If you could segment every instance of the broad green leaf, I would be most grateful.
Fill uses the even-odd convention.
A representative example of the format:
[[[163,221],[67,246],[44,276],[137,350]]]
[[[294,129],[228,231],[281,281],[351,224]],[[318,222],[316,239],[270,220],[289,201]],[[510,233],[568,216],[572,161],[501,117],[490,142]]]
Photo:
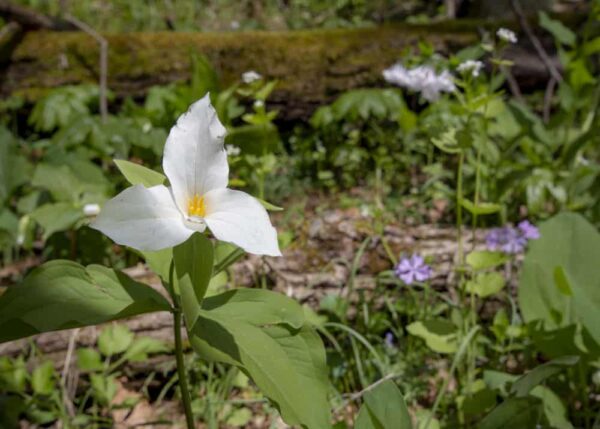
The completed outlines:
[[[22,397],[11,395],[2,395],[0,398],[0,426],[8,428],[15,428],[19,427],[20,417],[28,408],[28,406]]]
[[[263,393],[275,404],[285,421],[291,425],[302,425],[309,429],[330,427],[327,394],[328,387],[324,348],[319,336],[309,327],[294,328],[302,323],[303,311],[299,304],[285,296],[264,290],[240,289],[204,299],[197,321],[189,330],[190,341],[203,359],[234,364],[250,376]]]
[[[103,405],[108,405],[111,403],[117,392],[118,386],[113,375],[107,376],[103,374],[90,374],[90,381],[94,397]]]
[[[74,203],[78,202],[79,197],[83,190],[80,180],[75,176],[67,165],[60,165],[60,166],[43,163],[37,166],[34,172],[31,182],[32,185],[49,191],[54,199],[58,201]]]
[[[99,324],[139,314],[158,311],[170,311],[170,305],[160,294],[148,286],[133,280],[121,272],[95,265],[85,267],[70,261],[56,260],[44,264],[32,271],[21,285],[10,287],[0,298],[0,343],[45,332]]]
[[[98,339],[98,348],[101,353],[106,356],[111,356],[125,352],[130,346],[134,338],[134,334],[124,325],[114,324],[103,329]]]
[[[102,359],[99,352],[92,348],[80,348],[76,350],[77,358],[77,363],[80,370],[85,371],[94,371],[101,370],[103,367]]]
[[[146,263],[151,270],[160,277],[163,281],[168,282],[169,280],[171,263],[173,259],[173,248],[166,248],[158,251],[139,251],[139,254],[145,259]]]
[[[568,278],[566,273],[562,266],[557,266],[554,270],[553,277],[554,275],[554,281],[556,286],[560,292],[567,296],[572,296],[572,292]]]
[[[354,428],[357,429],[412,429],[412,422],[402,394],[393,381],[387,380],[376,387],[372,390],[367,392],[363,397],[364,402],[357,417]]]
[[[558,395],[548,388],[542,385],[534,387],[530,393],[531,396],[538,398],[542,401],[544,415],[550,426],[554,429],[573,429],[573,425],[567,420],[567,411],[564,405]]]
[[[125,352],[124,356],[128,361],[135,362],[142,362],[148,359],[149,354],[163,353],[169,350],[167,346],[163,341],[150,337],[141,337],[134,340]]]
[[[12,192],[17,187],[30,181],[31,175],[31,166],[25,157],[21,155],[15,150],[18,146],[16,137],[4,126],[0,126],[0,204],[3,204],[5,200]]]
[[[585,356],[600,356],[600,345],[593,340],[588,330],[584,329],[579,323],[570,325],[556,329],[547,329],[544,322],[541,319],[528,324],[527,330],[530,336],[533,340],[537,349],[541,351],[544,355],[550,358],[555,358],[572,355]]]
[[[466,257],[466,261],[469,266],[475,271],[488,269],[500,265],[504,263],[508,260],[508,256],[502,252],[482,251],[474,251],[469,253]]]
[[[560,21],[550,18],[546,12],[540,10],[539,15],[539,22],[540,26],[550,32],[559,43],[569,46],[574,46],[576,42],[576,36],[574,32],[567,27]]]
[[[31,380],[31,385],[33,390],[36,394],[43,395],[50,395],[55,389],[54,382],[56,375],[54,368],[54,365],[52,361],[46,361],[40,365],[35,368],[32,373]]]
[[[485,387],[472,393],[464,398],[460,405],[460,410],[468,416],[476,416],[481,414],[484,412],[489,410],[496,405],[496,399],[497,393],[493,390]]]
[[[140,184],[148,188],[154,186],[164,184],[166,177],[159,173],[141,165],[129,161],[116,159],[114,161],[120,171],[130,184],[134,186]]]
[[[202,303],[202,310],[208,311],[213,315],[227,319],[240,321],[258,326],[263,326],[279,324],[286,324],[295,329],[300,329],[304,323],[304,309],[295,301],[282,294],[262,289],[239,288],[227,291],[218,295],[206,298]]]
[[[23,357],[11,358],[4,356],[0,358],[0,389],[6,392],[11,392],[20,393],[25,392],[28,374],[27,367]]]
[[[495,294],[501,291],[505,285],[505,280],[503,276],[496,272],[491,272],[489,273],[478,273],[474,279],[467,282],[466,287],[467,291],[475,294],[482,298],[484,298]]]
[[[19,225],[19,218],[13,213],[7,209],[0,209],[0,245],[12,245],[15,241],[18,235]]]
[[[525,321],[530,322],[537,320],[543,321],[546,329],[551,330],[579,323],[589,332],[596,343],[600,344],[600,268],[597,258],[600,253],[600,233],[580,215],[569,213],[562,213],[540,225],[540,238],[531,242],[522,267],[518,291],[519,304]],[[567,295],[556,287],[555,278],[555,271],[559,266],[568,282],[571,295]]]
[[[149,354],[164,353],[169,351],[169,347],[163,341],[150,337],[139,337],[134,340],[122,356],[131,362],[142,362],[148,359]]]
[[[538,366],[521,377],[512,385],[511,392],[512,393],[519,397],[525,396],[535,387],[539,385],[548,378],[556,374],[561,372],[566,368],[575,365],[579,360],[579,356],[567,356],[558,358]]]
[[[499,212],[503,207],[499,204],[480,202],[476,204],[468,199],[464,198],[461,201],[461,205],[469,212],[474,215],[486,215],[495,213]]]
[[[70,203],[62,203],[46,204],[38,208],[31,213],[31,218],[35,220],[44,230],[43,239],[45,240],[53,234],[53,233],[68,230],[74,226],[78,221],[84,217],[84,214],[81,207],[76,206]]]
[[[443,320],[430,320],[426,321],[420,321],[414,322],[407,326],[407,331],[412,335],[422,338],[430,349],[439,353],[454,353],[457,349],[456,326],[450,322]]]
[[[518,428],[535,428],[540,420],[542,412],[542,403],[539,399],[531,397],[523,397],[521,398],[509,398],[491,411],[480,423],[479,429],[495,429]]]
[[[214,260],[214,254],[212,242],[208,239],[206,235],[199,233],[194,233],[190,238],[183,243],[173,248],[173,259],[175,271],[176,290],[180,293],[182,309],[188,326],[193,325],[200,310],[200,306],[205,295],[211,278]]]
[[[566,420],[566,409],[560,400],[552,390],[542,385],[536,385],[529,393],[530,397],[539,398],[542,402],[543,412],[547,420],[552,428],[563,429],[571,429],[572,425]],[[527,374],[519,378],[515,375],[494,371],[486,370],[484,373],[484,379],[487,386],[491,389],[498,390],[504,397],[510,393],[506,387],[517,380],[520,380],[527,376]],[[510,387],[514,388],[514,384]]]
[[[227,417],[226,424],[235,427],[245,427],[252,419],[253,415],[252,411],[248,408],[237,408]]]
[[[415,411],[415,415],[417,422],[416,429],[441,429],[441,426],[439,420],[433,416],[431,411],[426,409],[418,409]]]

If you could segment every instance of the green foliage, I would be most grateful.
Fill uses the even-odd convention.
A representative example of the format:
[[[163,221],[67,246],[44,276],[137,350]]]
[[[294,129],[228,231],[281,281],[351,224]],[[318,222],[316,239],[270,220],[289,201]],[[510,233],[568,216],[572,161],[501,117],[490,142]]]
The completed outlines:
[[[97,86],[89,85],[84,86],[67,86],[57,89],[38,102],[34,108],[28,121],[36,130],[48,132],[68,125],[76,116],[89,114],[91,102],[97,101],[99,92]]]
[[[115,160],[115,163],[120,171],[130,184],[134,186],[138,184],[142,184],[146,187],[150,187],[163,184],[166,180],[165,176],[146,167],[126,160]]]
[[[524,261],[520,279],[519,296],[519,304],[525,321],[530,322],[539,320],[544,322],[545,329],[550,331],[566,327],[573,324],[581,324],[589,333],[596,343],[600,343],[600,321],[596,310],[600,304],[599,286],[600,274],[597,257],[600,251],[600,233],[580,215],[569,213],[563,213],[540,225],[541,238],[532,243]]]
[[[308,428],[329,428],[329,409],[327,397],[325,354],[319,337],[308,325],[304,325],[304,313],[298,304],[282,295],[266,291],[242,289],[204,299],[196,324],[188,327],[192,344],[202,358],[236,365],[250,376],[260,389],[275,405],[288,424],[301,424]]]
[[[407,331],[412,335],[422,338],[426,343],[429,348],[438,353],[453,353],[457,351],[456,328],[453,323],[443,320],[431,320],[427,321],[417,321],[407,326]]]
[[[365,393],[364,398],[364,402],[356,419],[355,426],[356,429],[412,429],[413,426],[403,397],[400,391],[396,386],[393,381],[387,380],[379,385],[371,391]]]
[[[169,311],[170,306],[160,294],[149,287],[133,280],[122,273],[95,265],[84,267],[73,262],[56,260],[49,262],[35,269],[21,285],[11,288],[0,297],[0,342],[10,341],[43,332],[93,325],[129,316],[157,311]]]

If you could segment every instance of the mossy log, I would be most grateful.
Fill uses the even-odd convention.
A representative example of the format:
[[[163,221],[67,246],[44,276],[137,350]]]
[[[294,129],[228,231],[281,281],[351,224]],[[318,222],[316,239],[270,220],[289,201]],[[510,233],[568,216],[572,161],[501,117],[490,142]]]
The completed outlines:
[[[142,97],[149,87],[189,78],[192,53],[203,53],[216,68],[224,85],[237,81],[244,71],[255,70],[269,78],[279,80],[278,88],[271,101],[283,110],[283,116],[290,119],[304,117],[318,105],[331,100],[337,94],[351,88],[383,85],[382,70],[402,58],[422,40],[429,42],[440,52],[454,51],[478,41],[483,28],[493,29],[500,25],[476,21],[450,21],[429,25],[414,25],[402,24],[360,29],[294,31],[288,32],[178,33],[171,32],[112,34],[105,35],[109,45],[108,74],[108,87],[120,98],[127,96]],[[82,32],[59,32],[37,31],[27,33],[20,44],[13,50],[9,64],[3,68],[0,80],[0,96],[20,95],[29,101],[34,101],[51,88],[61,85],[98,82],[99,46],[93,38]]]

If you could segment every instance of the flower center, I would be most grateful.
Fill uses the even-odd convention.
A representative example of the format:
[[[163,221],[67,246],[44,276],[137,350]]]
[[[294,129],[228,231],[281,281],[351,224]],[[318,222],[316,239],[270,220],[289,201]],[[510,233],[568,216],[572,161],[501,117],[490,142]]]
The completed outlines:
[[[204,218],[206,214],[206,208],[204,200],[204,197],[200,196],[196,194],[188,202],[188,216],[193,217],[197,217]]]

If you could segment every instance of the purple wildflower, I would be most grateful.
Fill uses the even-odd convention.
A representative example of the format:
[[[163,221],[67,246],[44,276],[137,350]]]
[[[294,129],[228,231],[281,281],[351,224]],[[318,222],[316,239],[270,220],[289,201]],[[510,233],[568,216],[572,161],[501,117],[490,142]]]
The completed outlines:
[[[384,339],[384,344],[389,348],[394,348],[395,346],[394,337],[393,333],[389,331],[385,334]]]
[[[521,230],[508,226],[500,228],[496,228],[489,232],[486,238],[486,243],[489,250],[496,251],[501,251],[507,253],[519,253],[523,251],[528,240],[522,235]]]
[[[519,223],[517,227],[521,232],[524,237],[528,240],[536,239],[540,238],[540,234],[538,228],[527,220],[524,220]]]
[[[496,251],[501,251],[507,253],[513,254],[522,252],[525,248],[526,244],[530,240],[539,238],[539,232],[537,228],[528,221],[525,220],[519,223],[517,227],[507,226],[491,230],[486,237],[486,244],[489,250]]]
[[[416,282],[422,282],[427,280],[431,277],[432,273],[431,267],[425,264],[423,257],[414,253],[411,257],[403,257],[395,269],[395,273],[405,284],[410,285]]]

